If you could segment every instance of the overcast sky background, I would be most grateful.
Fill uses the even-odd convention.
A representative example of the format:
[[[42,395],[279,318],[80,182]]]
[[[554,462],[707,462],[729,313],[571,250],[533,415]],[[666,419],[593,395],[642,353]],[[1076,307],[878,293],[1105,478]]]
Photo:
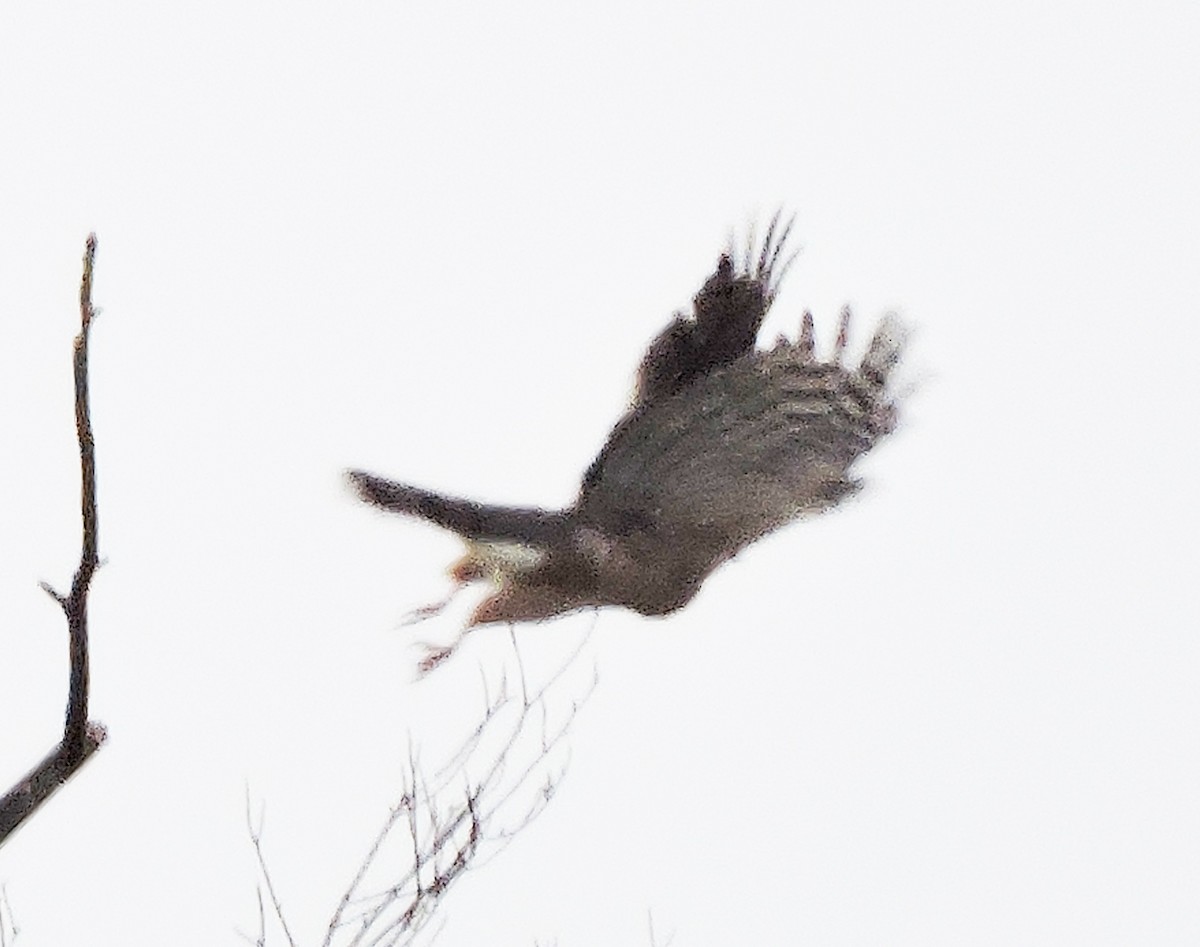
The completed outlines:
[[[809,307],[827,344],[842,304],[854,306],[858,345],[879,315],[895,309],[916,328],[903,378],[918,385],[897,435],[861,466],[870,488],[834,515],[780,532],[720,570],[688,609],[664,621],[603,612],[556,711],[582,694],[594,663],[600,682],[571,735],[568,775],[543,816],[448,895],[441,945],[612,947],[660,944],[1193,944],[1200,941],[1200,640],[1196,601],[1195,360],[1200,342],[1200,14],[1194,4],[812,2],[723,4],[5,4],[0,15],[0,785],[7,787],[59,739],[66,678],[64,620],[37,580],[68,586],[80,545],[70,357],[84,237],[98,232],[92,372],[103,556],[92,594],[93,717],[109,727],[109,744],[0,851],[0,875],[26,947],[73,944],[233,944],[256,927],[256,867],[244,820],[245,793],[266,806],[266,851],[297,940],[314,944],[400,787],[410,732],[428,761],[452,750],[483,704],[481,675],[512,665],[512,644],[503,628],[473,634],[450,664],[414,685],[415,640],[452,634],[460,610],[422,628],[396,628],[402,614],[441,595],[457,543],[433,529],[358,506],[339,478],[352,465],[496,502],[564,504],[625,403],[643,346],[701,285],[729,234],[783,206],[796,213],[797,258],[764,333],[793,332]],[[579,616],[516,633],[534,676],[593,623]]]

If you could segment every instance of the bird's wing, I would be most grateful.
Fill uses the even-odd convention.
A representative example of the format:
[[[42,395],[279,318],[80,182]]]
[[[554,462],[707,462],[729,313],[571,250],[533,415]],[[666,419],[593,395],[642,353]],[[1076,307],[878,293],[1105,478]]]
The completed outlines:
[[[648,402],[619,424],[602,450],[582,488],[577,508],[581,522],[592,522],[615,536],[654,536],[664,552],[676,543],[698,578],[754,539],[800,515],[828,508],[860,486],[848,473],[851,463],[894,427],[895,406],[885,390],[888,376],[900,356],[904,333],[898,321],[889,317],[880,324],[859,366],[841,365],[849,314],[844,312],[834,357],[825,363],[814,357],[811,316],[807,315],[798,341],[782,342],[770,351],[756,351],[699,378],[672,396]]]
[[[348,471],[347,478],[363,500],[390,511],[423,518],[472,540],[493,541],[512,541],[535,546],[551,546],[561,541],[564,530],[564,517],[562,513],[535,508],[522,508],[486,505],[463,499],[445,496],[419,488],[384,479],[362,471]]]
[[[675,394],[694,380],[753,351],[761,324],[774,299],[780,282],[793,257],[783,257],[784,246],[791,228],[791,220],[780,228],[780,215],[777,211],[770,224],[756,256],[753,232],[748,239],[743,259],[736,260],[732,248],[720,257],[715,270],[694,298],[691,315],[678,314],[651,344],[639,368],[635,406]]]

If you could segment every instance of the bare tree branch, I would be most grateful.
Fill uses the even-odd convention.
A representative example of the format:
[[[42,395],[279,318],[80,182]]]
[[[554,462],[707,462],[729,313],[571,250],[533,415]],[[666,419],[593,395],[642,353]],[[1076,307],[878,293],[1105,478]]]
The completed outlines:
[[[412,783],[399,804],[405,816],[393,810],[331,920],[323,946],[372,947],[413,943],[452,884],[470,869],[486,863],[544,809],[565,772],[567,759],[554,762],[578,711],[591,694],[596,682],[594,669],[584,694],[574,700],[558,725],[547,730],[549,696],[577,662],[587,642],[586,636],[537,690],[530,693],[521,652],[513,641],[521,692],[511,694],[506,671],[494,696],[485,685],[486,704],[483,718],[428,784],[410,764]],[[380,891],[366,893],[364,879],[377,860],[385,842],[402,821],[408,831],[409,866]],[[528,764],[512,769],[523,742],[532,743]],[[508,816],[521,796],[527,800]],[[475,765],[483,766],[479,772],[470,772]]]
[[[275,914],[290,947],[298,947],[289,929],[280,900],[276,893],[267,867],[262,845],[262,833],[266,815],[261,809],[257,825],[252,818],[249,791],[247,787],[246,794],[246,816],[248,829],[255,851],[261,875],[266,886]],[[258,892],[260,931],[259,944],[265,944],[265,926],[263,914],[262,891],[260,886]]]
[[[266,931],[265,910],[262,893],[262,883],[257,886],[256,893],[258,912],[258,936],[253,938],[239,929],[235,930],[243,940],[255,947],[266,947]]]
[[[418,755],[410,744],[405,785],[333,913],[322,947],[394,947],[412,944],[433,920],[435,932],[445,920],[436,910],[453,884],[469,870],[487,862],[543,810],[566,771],[565,740],[571,725],[597,683],[594,667],[583,694],[570,702],[570,708],[550,727],[547,697],[562,688],[569,671],[576,667],[589,638],[584,637],[533,693],[529,689],[520,652],[513,641],[521,684],[519,693],[510,693],[508,670],[503,671],[498,689],[491,688],[484,674],[485,707],[482,719],[430,779],[422,772]],[[287,940],[294,947],[262,855],[260,827],[250,827],[261,873]],[[528,752],[529,761],[516,766],[517,757]]]
[[[0,947],[14,947],[20,932],[12,912],[5,888],[0,885]]]
[[[662,945],[659,945],[656,935],[652,910],[647,910],[648,919],[649,939],[650,947],[670,947],[674,940],[673,932]]]
[[[62,608],[68,623],[70,664],[68,694],[63,739],[42,761],[16,783],[0,801],[0,845],[77,771],[104,742],[107,733],[101,724],[88,721],[89,676],[87,599],[92,577],[99,565],[94,442],[90,417],[88,373],[88,346],[91,324],[96,314],[91,299],[96,240],[93,233],[87,239],[80,291],[81,330],[74,340],[75,413],[81,466],[81,502],[83,533],[82,554],[68,595],[64,595],[42,582],[42,587]]]

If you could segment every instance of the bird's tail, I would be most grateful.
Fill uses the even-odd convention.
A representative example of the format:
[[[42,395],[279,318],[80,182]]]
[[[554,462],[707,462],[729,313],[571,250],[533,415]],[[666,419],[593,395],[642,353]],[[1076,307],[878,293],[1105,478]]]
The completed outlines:
[[[471,540],[492,541],[512,541],[535,545],[551,545],[562,536],[565,527],[563,514],[535,508],[522,508],[484,505],[464,499],[449,497],[411,486],[384,479],[362,471],[352,470],[347,473],[348,480],[362,500],[390,511],[422,518]]]

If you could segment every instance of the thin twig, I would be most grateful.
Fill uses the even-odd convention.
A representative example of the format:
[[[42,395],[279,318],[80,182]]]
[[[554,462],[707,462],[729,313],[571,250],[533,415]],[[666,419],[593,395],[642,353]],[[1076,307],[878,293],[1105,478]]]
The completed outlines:
[[[247,787],[246,794],[246,812],[247,824],[252,843],[254,847],[262,879],[267,888],[268,895],[289,947],[296,947],[296,942],[290,932],[283,910],[281,902],[275,891],[262,848],[261,838],[265,820],[265,812],[261,809],[257,829],[255,825],[251,813],[249,790]],[[259,893],[261,913],[261,888]]]
[[[0,947],[15,947],[16,941],[19,935],[19,929],[14,918],[5,887],[0,884]],[[8,934],[11,930],[11,940]]]
[[[669,934],[665,942],[660,945],[657,939],[652,909],[648,909],[647,913],[648,919],[650,947],[669,947],[674,942],[675,932],[673,931]]]
[[[419,775],[416,768],[412,745],[410,740],[408,758],[410,785],[410,790],[404,794],[413,800],[408,810],[409,831],[413,854],[413,875],[416,887],[416,900],[420,900],[423,894],[421,873],[423,865],[422,855],[420,845],[420,836],[417,812],[418,786]]]
[[[40,585],[61,607],[67,619],[69,635],[69,676],[68,697],[62,741],[36,766],[16,783],[0,801],[0,845],[91,757],[106,739],[106,731],[100,723],[88,722],[89,670],[87,597],[92,578],[99,565],[94,440],[91,426],[88,374],[88,345],[91,325],[96,314],[91,299],[96,240],[93,233],[86,242],[80,291],[81,330],[74,340],[73,357],[76,426],[81,464],[82,553],[69,594],[64,596],[45,583]]]
[[[338,905],[326,931],[325,947],[337,942],[362,947],[410,944],[437,913],[437,906],[456,880],[470,869],[486,863],[546,806],[565,771],[565,765],[549,767],[548,758],[561,747],[575,717],[595,686],[595,673],[586,694],[573,702],[564,722],[550,729],[546,712],[547,694],[575,664],[589,639],[585,636],[566,658],[532,694],[518,648],[515,652],[522,684],[520,693],[510,693],[506,674],[497,694],[485,684],[486,703],[483,718],[430,781],[423,779],[411,749],[403,798],[393,809]],[[408,839],[394,843],[409,848],[404,871],[384,889],[368,895],[362,889],[373,866],[382,871],[381,849],[401,821],[406,824]],[[523,790],[536,798],[513,824],[496,824],[517,793]],[[531,741],[534,759],[510,774],[512,758],[522,741]],[[483,755],[484,772],[471,775],[469,766]],[[540,786],[532,784],[535,772],[551,768]],[[460,802],[445,803],[446,796],[459,794]],[[452,789],[453,782],[466,780],[465,789]]]
[[[257,938],[253,938],[249,935],[239,929],[235,929],[239,936],[245,941],[255,947],[266,947],[265,916],[265,909],[262,894],[262,885],[260,882],[256,887],[256,894],[258,907],[259,925],[259,933]]]

